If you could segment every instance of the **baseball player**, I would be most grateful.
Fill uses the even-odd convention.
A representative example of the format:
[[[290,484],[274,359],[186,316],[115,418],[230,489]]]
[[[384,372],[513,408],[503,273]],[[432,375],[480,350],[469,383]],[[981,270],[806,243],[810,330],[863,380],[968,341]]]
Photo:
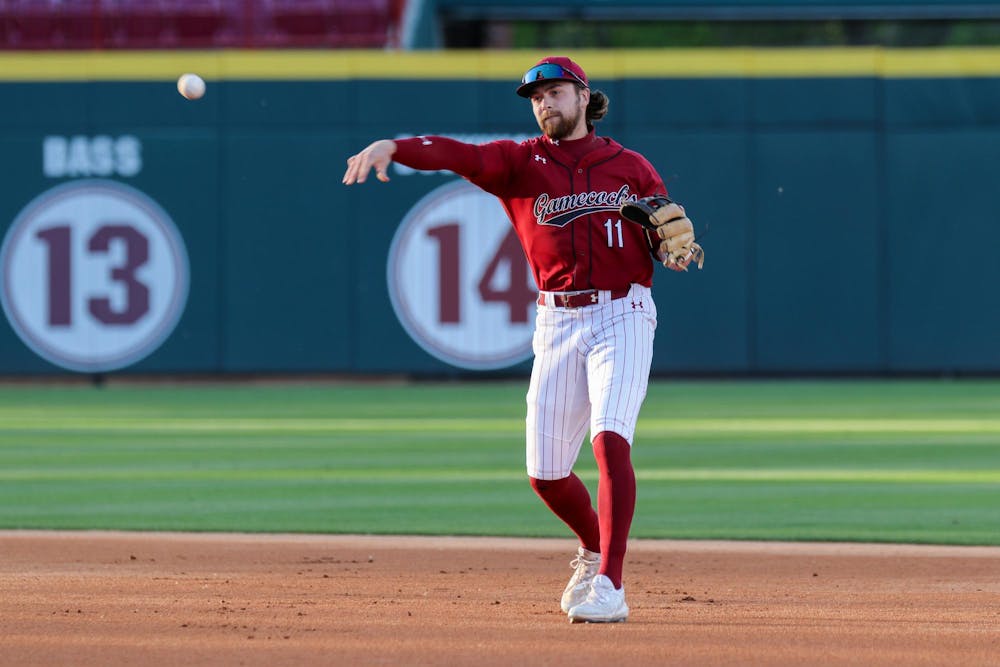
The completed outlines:
[[[530,484],[542,500],[578,537],[580,544],[560,606],[572,622],[613,622],[626,620],[629,612],[622,581],[627,539],[634,512],[636,488],[630,453],[638,414],[647,389],[657,311],[650,294],[655,257],[672,270],[683,271],[692,260],[701,263],[704,256],[682,207],[666,198],[666,186],[651,164],[642,156],[595,132],[593,124],[607,113],[608,99],[601,91],[591,90],[585,70],[567,57],[547,57],[526,71],[516,94],[528,99],[542,135],[521,143],[503,140],[476,146],[438,136],[376,141],[348,160],[343,184],[363,183],[373,169],[378,180],[389,181],[387,170],[392,160],[418,170],[450,170],[499,198],[518,234],[539,290],[533,349],[535,355],[527,397],[526,460]],[[596,512],[587,488],[573,470],[588,428],[600,476]],[[621,211],[630,206],[633,214],[638,205],[649,219],[633,225]]]

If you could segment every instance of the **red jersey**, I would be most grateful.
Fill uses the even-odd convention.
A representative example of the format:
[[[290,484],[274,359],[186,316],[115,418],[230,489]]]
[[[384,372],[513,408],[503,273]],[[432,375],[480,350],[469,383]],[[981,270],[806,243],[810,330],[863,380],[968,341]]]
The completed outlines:
[[[539,290],[558,292],[594,289],[626,289],[632,282],[651,287],[654,263],[651,251],[659,244],[643,228],[619,217],[620,205],[638,198],[667,192],[661,178],[647,159],[606,137],[596,137],[592,131],[585,139],[563,143],[541,136],[519,143],[503,140],[477,146],[434,135],[396,141],[397,150],[392,159],[419,170],[450,170],[499,198],[517,232]]]

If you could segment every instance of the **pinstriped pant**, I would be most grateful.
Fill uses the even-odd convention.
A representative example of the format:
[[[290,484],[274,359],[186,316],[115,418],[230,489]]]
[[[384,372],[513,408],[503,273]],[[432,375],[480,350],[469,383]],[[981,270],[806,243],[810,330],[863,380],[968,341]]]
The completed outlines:
[[[592,437],[603,431],[613,431],[632,444],[638,414],[646,393],[652,356],[656,311],[649,288],[633,284],[627,297],[609,301],[604,294],[597,305],[578,308],[538,307],[533,344],[535,356],[527,398],[526,433],[527,437],[526,460],[528,475],[537,479],[552,480],[567,477],[576,463],[588,426]]]

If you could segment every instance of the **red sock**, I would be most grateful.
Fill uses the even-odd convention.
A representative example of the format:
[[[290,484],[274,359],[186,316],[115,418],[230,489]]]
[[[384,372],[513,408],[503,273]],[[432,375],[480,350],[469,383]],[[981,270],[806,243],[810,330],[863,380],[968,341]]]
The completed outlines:
[[[627,546],[627,540],[634,512],[636,496],[636,487],[634,471],[630,459],[630,444],[618,434],[604,430],[593,439],[593,448],[599,472],[598,505],[602,561],[599,572],[608,576],[617,588],[621,588],[623,564]]]
[[[532,487],[553,513],[566,523],[579,538],[583,547],[591,551],[597,552],[601,550],[600,530],[598,517],[593,508],[591,498],[584,483],[572,472],[568,477],[556,480],[544,480],[529,478]]]

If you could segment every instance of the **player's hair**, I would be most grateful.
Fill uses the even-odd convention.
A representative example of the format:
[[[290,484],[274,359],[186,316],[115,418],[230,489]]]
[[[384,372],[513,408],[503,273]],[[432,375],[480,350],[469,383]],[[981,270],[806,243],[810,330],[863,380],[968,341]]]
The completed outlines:
[[[606,94],[599,90],[592,90],[589,102],[586,109],[585,115],[588,126],[592,126],[592,123],[599,121],[607,114],[609,105],[609,99]]]

